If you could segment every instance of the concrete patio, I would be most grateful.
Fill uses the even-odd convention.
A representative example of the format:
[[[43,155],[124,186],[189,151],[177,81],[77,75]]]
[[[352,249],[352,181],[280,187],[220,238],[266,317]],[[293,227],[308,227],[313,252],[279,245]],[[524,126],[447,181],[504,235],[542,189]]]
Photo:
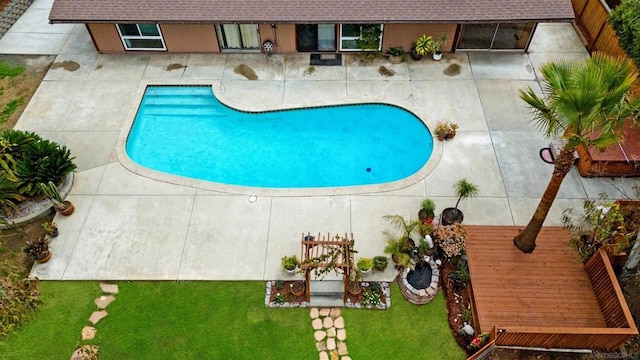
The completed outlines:
[[[385,242],[381,232],[388,227],[381,216],[393,213],[415,218],[422,198],[432,197],[439,211],[456,203],[451,184],[464,177],[480,186],[480,196],[460,203],[468,225],[523,225],[528,222],[549,180],[553,166],[541,161],[537,151],[550,143],[530,124],[530,114],[518,96],[518,90],[530,86],[541,92],[536,71],[543,62],[558,58],[579,59],[588,55],[570,24],[540,24],[528,54],[476,53],[447,54],[441,63],[426,59],[393,65],[382,59],[371,64],[362,64],[355,55],[347,55],[342,67],[317,67],[309,75],[309,54],[277,55],[246,54],[192,55],[147,54],[99,55],[93,49],[90,38],[84,27],[72,26],[59,30],[58,25],[43,26],[47,13],[40,11],[40,20],[30,11],[46,7],[47,1],[37,0],[27,12],[31,27],[17,23],[0,42],[0,53],[58,54],[55,62],[72,61],[81,66],[73,72],[60,67],[49,71],[15,128],[35,131],[70,148],[78,166],[70,198],[77,208],[71,217],[56,216],[61,235],[52,242],[52,260],[34,267],[31,275],[48,280],[104,279],[203,280],[267,280],[287,277],[280,270],[280,257],[299,252],[301,232],[353,233],[360,256],[381,255]],[[422,118],[429,125],[444,119],[461,125],[455,140],[438,144],[427,175],[393,190],[382,186],[376,191],[336,190],[325,195],[275,192],[256,189],[257,201],[249,202],[251,192],[231,193],[213,184],[175,180],[150,172],[132,172],[122,146],[143,89],[147,83],[212,84],[220,100],[241,108],[258,110],[309,105],[380,101],[402,105]],[[561,212],[568,207],[582,208],[582,200],[606,192],[612,198],[635,197],[634,179],[589,179],[579,177],[575,168],[564,182],[546,224],[559,226]],[[44,47],[40,41],[21,40],[21,48],[12,47],[12,39],[33,28],[50,28],[68,35],[59,47]],[[242,63],[256,71],[259,80],[249,81],[233,70]],[[382,64],[396,73],[386,78],[377,72]],[[390,266],[378,279],[390,280],[396,275]],[[167,70],[169,64],[183,64],[183,69]]]

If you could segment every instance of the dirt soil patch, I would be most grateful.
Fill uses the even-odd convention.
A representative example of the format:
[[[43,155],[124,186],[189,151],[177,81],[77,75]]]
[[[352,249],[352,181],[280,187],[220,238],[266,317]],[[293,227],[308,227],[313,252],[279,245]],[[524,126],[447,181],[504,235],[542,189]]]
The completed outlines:
[[[14,129],[13,128],[44,77],[55,58],[54,56],[7,55],[0,55],[0,60],[5,62],[13,67],[23,67],[24,71],[17,76],[0,78],[0,88],[2,88],[0,99],[0,112],[12,101],[19,101],[19,105],[13,110],[4,123],[0,124],[0,130]]]

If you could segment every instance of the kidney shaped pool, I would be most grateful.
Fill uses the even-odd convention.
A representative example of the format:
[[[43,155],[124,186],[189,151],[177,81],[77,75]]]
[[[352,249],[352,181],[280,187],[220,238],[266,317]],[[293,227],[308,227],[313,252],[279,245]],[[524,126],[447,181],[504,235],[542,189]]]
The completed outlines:
[[[420,170],[431,157],[433,140],[428,128],[412,113],[395,106],[379,104],[364,104],[296,109],[255,113],[239,111],[225,106],[216,99],[210,86],[149,86],[146,90],[126,143],[126,152],[133,161],[147,168],[176,175],[226,184],[255,187],[288,188],[332,187],[379,184],[402,179]]]

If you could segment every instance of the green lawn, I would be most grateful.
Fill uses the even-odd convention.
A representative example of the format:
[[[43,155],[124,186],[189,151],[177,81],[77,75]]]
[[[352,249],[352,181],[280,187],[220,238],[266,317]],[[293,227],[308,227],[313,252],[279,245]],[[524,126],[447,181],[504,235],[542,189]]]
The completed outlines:
[[[441,291],[430,303],[423,305],[413,305],[405,300],[399,290],[395,282],[392,286],[391,308],[385,311],[357,310],[347,309],[343,312],[347,331],[347,345],[351,356],[355,359],[390,359],[399,360],[420,359],[429,360],[434,359],[443,360],[450,359],[455,360],[466,359],[466,354],[457,344],[451,333],[448,323],[447,314],[444,298]]]
[[[64,282],[40,282],[41,296],[43,305],[33,319],[5,338],[0,340],[0,359],[69,359],[81,338],[81,331],[95,307],[93,300],[102,294],[97,282],[78,282],[66,281]]]
[[[107,308],[109,315],[95,326],[98,330],[96,339],[86,342],[100,346],[101,360],[130,359],[317,359],[317,355],[308,309],[268,309],[264,307],[264,282],[119,282],[120,292],[113,303]],[[440,295],[428,305],[416,306],[407,303],[394,285],[391,309],[386,311],[368,310],[344,310],[349,352],[353,359],[465,359],[464,354],[454,341],[447,324],[444,300]],[[80,342],[80,332],[94,308],[93,299],[99,295],[98,282],[42,282],[42,290],[44,305],[35,319],[4,340],[5,344],[0,349],[0,359],[67,359]]]

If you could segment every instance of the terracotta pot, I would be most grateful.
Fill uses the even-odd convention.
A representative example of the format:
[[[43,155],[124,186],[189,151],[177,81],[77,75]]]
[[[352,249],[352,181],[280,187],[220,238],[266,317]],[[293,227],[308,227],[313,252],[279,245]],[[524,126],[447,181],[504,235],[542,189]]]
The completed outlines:
[[[45,256],[42,258],[36,260],[37,263],[45,263],[50,260],[51,256],[51,252],[49,251],[46,256]]]
[[[296,281],[290,285],[290,291],[293,295],[297,296],[300,296],[304,294],[305,290],[305,286],[304,282],[300,281]]]
[[[73,214],[75,209],[73,204],[70,201],[66,200],[63,202],[68,205],[67,206],[65,209],[57,209],[60,214],[66,216]]]
[[[356,281],[350,281],[348,287],[348,292],[352,295],[357,295],[361,293],[362,291],[362,286],[360,282]]]

